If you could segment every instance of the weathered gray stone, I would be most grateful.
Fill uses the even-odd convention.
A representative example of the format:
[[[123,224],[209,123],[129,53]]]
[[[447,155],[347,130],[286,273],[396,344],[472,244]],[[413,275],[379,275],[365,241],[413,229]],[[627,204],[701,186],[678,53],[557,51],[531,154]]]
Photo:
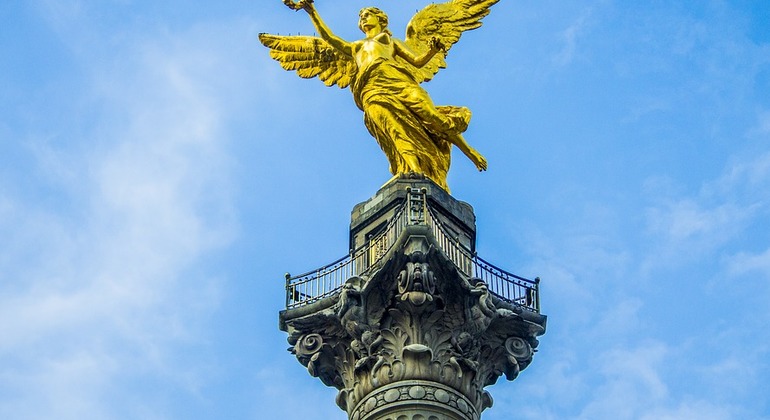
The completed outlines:
[[[510,381],[528,366],[538,345],[537,337],[545,332],[546,317],[537,312],[538,305],[527,305],[495,296],[484,282],[469,275],[447,249],[430,225],[415,219],[415,223],[405,225],[376,264],[360,270],[360,275],[350,277],[336,293],[309,305],[280,312],[280,327],[288,333],[292,351],[309,372],[327,385],[338,388],[337,404],[354,420],[426,419],[478,420],[483,410],[492,405],[492,398],[484,388],[503,375]],[[415,202],[408,201],[414,219],[421,217],[420,200],[426,201],[437,214],[422,216],[438,218],[438,223],[452,226],[459,234],[454,240],[469,249],[475,245],[474,215],[470,206],[455,200],[430,181],[422,179],[397,179],[383,187],[374,198],[355,207],[351,224],[351,247],[358,247],[366,241],[368,231],[391,220],[411,193]]]

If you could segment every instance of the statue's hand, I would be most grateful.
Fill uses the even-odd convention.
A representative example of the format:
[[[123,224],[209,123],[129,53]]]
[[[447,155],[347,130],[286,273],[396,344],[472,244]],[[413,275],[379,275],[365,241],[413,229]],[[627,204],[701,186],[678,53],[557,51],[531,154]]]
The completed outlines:
[[[295,4],[293,0],[283,0],[283,3],[288,7],[291,9],[296,11],[297,9],[297,4]]]
[[[303,9],[308,11],[312,8],[313,0],[300,0],[295,3],[294,0],[283,0],[283,2],[286,6],[295,11]]]
[[[430,41],[430,47],[431,51],[436,52],[446,52],[446,47],[438,38],[434,37],[432,37]]]
[[[309,12],[313,9],[313,0],[300,0],[298,4],[299,8],[303,9]]]

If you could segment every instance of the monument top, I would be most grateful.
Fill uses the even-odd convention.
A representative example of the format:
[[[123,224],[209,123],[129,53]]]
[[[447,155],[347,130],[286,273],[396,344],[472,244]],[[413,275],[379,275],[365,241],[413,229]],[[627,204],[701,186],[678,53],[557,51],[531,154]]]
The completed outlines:
[[[339,389],[336,400],[339,407],[347,412],[349,420],[422,419],[479,420],[481,412],[492,405],[492,397],[484,388],[495,383],[501,375],[512,381],[531,363],[539,342],[537,337],[545,333],[547,316],[540,314],[539,279],[530,280],[505,271],[480,258],[470,247],[476,240],[471,206],[454,199],[428,179],[418,176],[393,179],[371,199],[356,206],[352,215],[350,253],[343,258],[298,276],[286,275],[286,309],[279,313],[279,327],[289,334],[290,350],[311,375],[319,378],[325,384]]]
[[[464,31],[475,29],[481,26],[481,20],[499,0],[453,0],[443,3],[429,5],[415,15],[407,26],[405,41],[394,37],[388,27],[388,16],[376,7],[363,8],[359,14],[359,27],[365,35],[363,39],[350,42],[335,35],[323,21],[311,0],[283,0],[290,9],[306,11],[320,37],[302,36],[283,36],[260,34],[259,40],[271,50],[270,55],[279,62],[284,69],[296,71],[299,76],[305,78],[319,77],[327,86],[350,87],[357,105],[364,113],[365,126],[378,143],[388,159],[391,173],[396,176],[412,172],[426,176],[442,188],[449,191],[446,180],[450,164],[451,145],[456,145],[480,171],[487,170],[487,160],[466,142],[462,134],[467,129],[471,116],[469,108],[454,106],[436,106],[420,83],[431,80],[439,69],[446,67],[445,57],[450,47],[457,42]]]

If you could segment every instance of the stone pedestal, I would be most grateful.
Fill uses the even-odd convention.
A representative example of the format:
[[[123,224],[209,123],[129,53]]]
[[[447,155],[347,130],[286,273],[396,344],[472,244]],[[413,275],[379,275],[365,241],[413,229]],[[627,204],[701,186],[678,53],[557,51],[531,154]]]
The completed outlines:
[[[454,199],[430,181],[419,179],[397,179],[383,187],[375,197],[355,207],[350,230],[351,251],[348,257],[303,276],[287,277],[287,309],[280,313],[280,327],[288,333],[292,351],[309,372],[327,385],[340,389],[336,401],[352,420],[479,419],[482,411],[492,405],[492,396],[484,389],[503,375],[511,381],[530,363],[538,343],[536,337],[545,332],[546,317],[539,313],[538,282],[513,275],[489,264],[475,255],[475,221],[471,206]]]

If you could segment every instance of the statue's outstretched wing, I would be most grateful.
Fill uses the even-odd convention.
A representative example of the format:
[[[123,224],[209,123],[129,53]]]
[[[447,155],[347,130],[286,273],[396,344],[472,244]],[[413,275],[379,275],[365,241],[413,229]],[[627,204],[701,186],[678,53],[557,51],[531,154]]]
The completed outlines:
[[[429,49],[431,38],[437,38],[448,49],[457,42],[464,31],[475,29],[481,26],[481,19],[489,14],[491,7],[500,0],[451,0],[445,3],[429,5],[415,15],[407,26],[405,43],[418,54],[423,53]],[[410,69],[419,81],[430,81],[440,68],[446,68],[445,54],[437,53],[427,64],[421,68],[414,67],[399,58],[406,67]]]
[[[295,70],[301,78],[311,78],[317,76],[328,86],[336,84],[341,88],[349,86],[356,71],[356,64],[352,58],[339,52],[321,38],[306,36],[281,36],[266,34],[260,34],[259,39],[261,43],[270,49],[270,56],[279,62],[282,67],[287,70]]]

